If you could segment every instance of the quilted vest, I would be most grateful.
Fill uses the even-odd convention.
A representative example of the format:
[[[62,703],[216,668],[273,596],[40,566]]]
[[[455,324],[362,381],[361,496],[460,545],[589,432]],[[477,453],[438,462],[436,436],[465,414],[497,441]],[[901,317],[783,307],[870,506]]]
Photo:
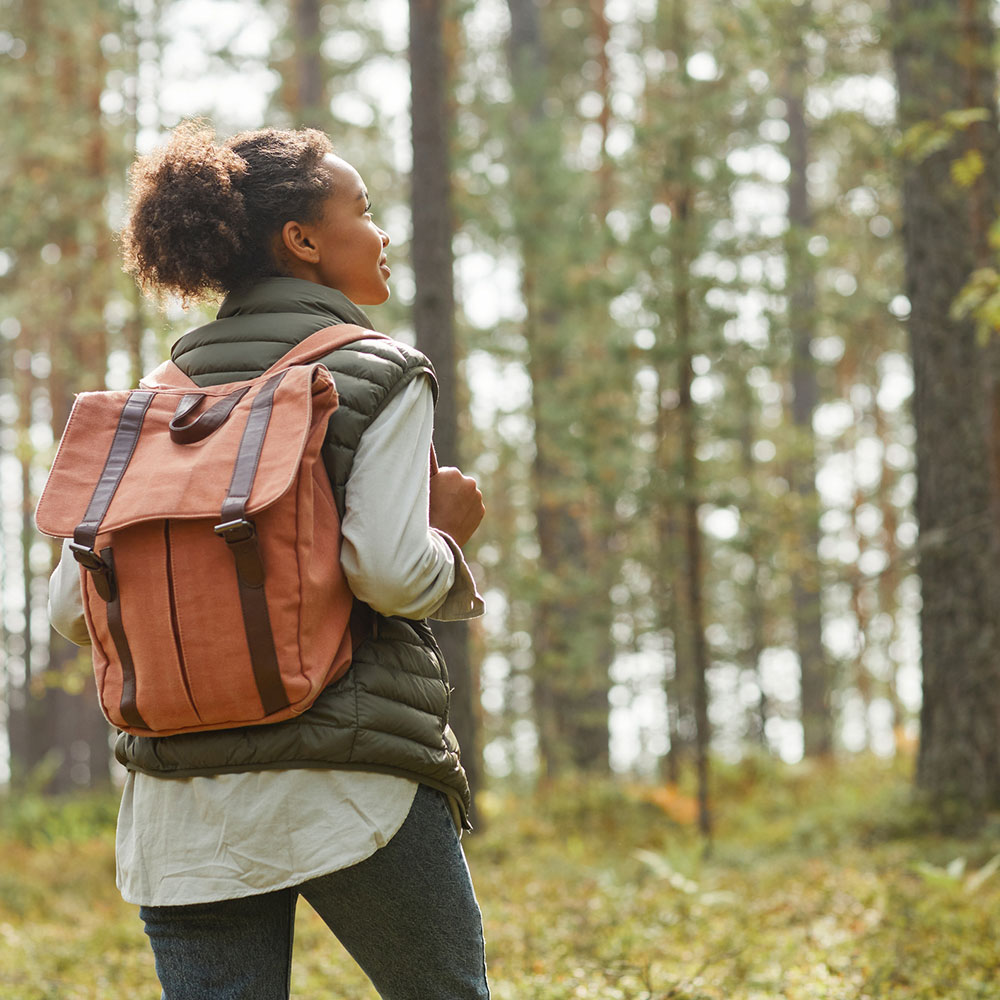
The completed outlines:
[[[464,825],[468,826],[470,794],[457,743],[447,723],[450,691],[446,664],[428,623],[378,615],[371,611],[369,636],[354,652],[351,669],[320,695],[311,708],[293,719],[269,725],[159,737],[117,736],[115,756],[127,768],[161,777],[182,777],[239,771],[306,767],[366,770],[408,776],[443,791],[456,802]],[[367,317],[338,291],[297,279],[275,277],[225,299],[217,320],[182,337],[173,348],[172,359],[196,383],[205,386],[251,377],[265,370],[291,346],[325,326],[344,321],[371,328]],[[346,487],[361,435],[392,397],[414,378],[424,374],[434,375],[428,360],[416,350],[401,343],[374,339],[354,342],[322,359],[333,374],[341,403],[329,423],[322,453],[339,511],[343,515]]]

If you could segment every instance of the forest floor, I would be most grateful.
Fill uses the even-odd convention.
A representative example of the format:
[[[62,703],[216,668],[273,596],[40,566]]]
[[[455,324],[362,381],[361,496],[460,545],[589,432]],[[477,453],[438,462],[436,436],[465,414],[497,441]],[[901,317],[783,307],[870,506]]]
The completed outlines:
[[[641,1000],[798,1000],[1000,998],[1000,820],[967,837],[936,832],[941,823],[910,803],[909,762],[856,758],[829,765],[790,767],[757,759],[715,770],[715,837],[708,856],[692,822],[692,801],[668,788],[580,781],[518,796],[513,790],[493,790],[479,796],[480,829],[464,840],[486,923],[488,961],[495,1000],[594,998]],[[55,808],[34,797],[0,802],[0,999],[14,1000],[113,1000],[159,997],[150,953],[135,908],[122,902],[114,886],[113,801],[82,800]],[[298,909],[292,983],[295,1000],[377,1000],[377,995],[304,901]]]

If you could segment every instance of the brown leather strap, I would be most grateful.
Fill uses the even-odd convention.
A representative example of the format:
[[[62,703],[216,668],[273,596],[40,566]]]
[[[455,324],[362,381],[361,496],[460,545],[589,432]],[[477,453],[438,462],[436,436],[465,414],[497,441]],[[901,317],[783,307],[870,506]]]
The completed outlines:
[[[205,394],[195,393],[185,394],[179,402],[169,426],[171,440],[178,444],[188,444],[201,441],[225,423],[238,403],[248,392],[250,387],[246,386],[221,398],[211,407],[190,423],[184,425],[183,420],[189,416],[206,397]]]
[[[262,374],[267,376],[294,365],[299,365],[321,360],[323,356],[359,340],[372,340],[391,341],[387,335],[365,328],[348,324],[335,324],[317,331],[293,346]]]
[[[133,660],[123,623],[118,588],[114,587],[111,599],[107,603],[107,614],[108,626],[117,651],[122,670],[122,692],[120,704],[121,717],[128,726],[149,729],[137,708],[136,674]],[[100,554],[102,562],[110,568],[112,581],[114,577],[113,551],[109,547],[102,550]]]
[[[155,392],[138,390],[130,393],[121,413],[114,437],[103,469],[93,493],[82,522],[76,527],[70,548],[78,562],[89,571],[98,592],[104,601],[111,602],[116,596],[113,568],[94,552],[94,546],[100,527],[134,452],[146,414]]]
[[[227,497],[222,506],[222,522],[214,529],[228,544],[235,560],[240,599],[245,631],[257,688],[265,713],[270,714],[288,706],[290,702],[282,683],[264,589],[265,571],[259,549],[254,523],[246,518],[246,508],[252,489],[273,407],[274,394],[286,372],[281,372],[269,379],[254,398],[240,444]]]
[[[253,401],[241,441],[227,497],[222,507],[221,514],[224,521],[243,517],[251,493],[273,406],[273,398],[278,386],[287,373],[287,369],[268,379]]]

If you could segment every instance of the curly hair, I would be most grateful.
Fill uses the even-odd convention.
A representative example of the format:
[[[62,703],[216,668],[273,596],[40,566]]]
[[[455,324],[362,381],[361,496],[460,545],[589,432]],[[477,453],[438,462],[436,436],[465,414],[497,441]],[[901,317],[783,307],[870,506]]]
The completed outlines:
[[[219,144],[212,130],[199,122],[188,122],[175,129],[166,145],[136,160],[130,171],[131,190],[128,221],[120,234],[125,270],[134,276],[143,290],[159,294],[175,292],[188,300],[233,290],[283,271],[272,250],[274,237],[288,219],[311,223],[322,217],[323,205],[334,187],[329,172],[322,165],[323,156],[334,151],[328,136],[314,129],[288,130],[266,129],[241,133]]]

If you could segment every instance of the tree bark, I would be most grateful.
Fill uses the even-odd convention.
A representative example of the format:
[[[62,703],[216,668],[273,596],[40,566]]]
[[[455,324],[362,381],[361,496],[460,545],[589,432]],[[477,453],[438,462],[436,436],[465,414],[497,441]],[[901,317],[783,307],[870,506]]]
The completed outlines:
[[[997,630],[997,610],[1000,606],[1000,549],[991,480],[989,437],[991,426],[989,368],[971,322],[952,319],[950,309],[976,262],[977,235],[983,215],[994,218],[1000,201],[995,82],[991,53],[994,43],[989,0],[893,0],[894,58],[900,97],[900,125],[904,130],[964,105],[987,108],[988,128],[957,136],[944,150],[903,163],[904,236],[907,290],[912,308],[909,327],[915,386],[912,409],[916,428],[917,516],[920,528],[918,567],[922,585],[921,628],[924,690],[916,783],[936,805],[960,801],[980,811],[1000,803],[1000,637]],[[975,139],[986,164],[978,194],[959,189],[950,176],[951,162]]]
[[[329,123],[329,114],[324,104],[325,76],[321,51],[322,34],[320,15],[321,0],[293,0],[291,13],[295,44],[293,65],[294,81],[294,97],[292,103],[297,125],[325,129]]]
[[[792,572],[792,590],[798,655],[800,664],[801,714],[804,754],[809,757],[829,755],[833,750],[832,681],[828,659],[823,645],[819,545],[819,499],[816,487],[816,456],[812,419],[820,398],[815,364],[811,351],[815,318],[815,278],[807,245],[813,220],[806,180],[809,161],[809,138],[805,112],[807,72],[801,32],[810,15],[808,4],[801,5],[792,16],[794,47],[788,65],[784,98],[789,136],[786,147],[790,170],[787,184],[789,225],[786,242],[788,318],[792,353],[791,380],[792,395],[791,412],[794,431],[794,453],[790,466],[791,484],[797,498],[797,559]]]
[[[441,465],[460,466],[458,401],[461,394],[454,329],[453,220],[451,204],[448,79],[442,4],[434,0],[410,0],[410,59],[412,94],[412,139],[413,155],[411,204],[413,224],[411,251],[415,283],[413,322],[418,345],[434,363],[440,387],[435,419],[435,443]],[[462,746],[464,764],[473,792],[482,785],[479,709],[479,678],[470,656],[469,628],[466,622],[435,623],[434,629],[447,661],[454,689],[451,702],[451,724]]]
[[[591,528],[595,518],[582,465],[590,427],[581,406],[586,391],[578,380],[588,377],[592,361],[579,341],[573,344],[565,331],[582,299],[582,289],[566,275],[578,262],[565,249],[574,236],[557,228],[552,206],[565,200],[570,174],[563,160],[560,123],[544,114],[544,101],[549,89],[549,54],[543,40],[538,0],[508,0],[511,21],[509,60],[515,96],[510,141],[514,225],[522,260],[522,290],[527,314],[523,324],[532,394],[535,454],[532,469],[536,531],[539,549],[539,575],[533,632],[533,694],[542,770],[549,777],[571,770],[606,772],[609,768],[608,731],[609,599],[601,578],[588,564]],[[573,337],[585,335],[575,326]]]
[[[762,658],[765,647],[766,606],[762,592],[761,568],[764,558],[760,541],[758,475],[753,449],[756,431],[754,423],[755,403],[753,390],[741,369],[737,387],[741,408],[741,415],[739,427],[740,467],[748,485],[749,498],[743,518],[747,526],[746,553],[753,567],[745,591],[745,623],[748,641],[743,661],[746,672],[752,676],[759,693],[755,712],[748,719],[748,735],[752,743],[763,750],[768,750],[767,725],[770,715],[770,706],[765,687],[762,668]]]
[[[670,161],[662,178],[672,212],[669,276],[666,282],[673,291],[667,314],[675,335],[672,348],[661,352],[660,432],[659,455],[674,454],[673,469],[661,463],[660,476],[675,474],[682,488],[664,494],[658,502],[675,508],[668,514],[660,511],[660,523],[675,523],[680,560],[674,575],[673,600],[675,675],[667,693],[678,703],[678,736],[685,737],[683,722],[687,705],[693,716],[693,744],[699,804],[699,828],[704,837],[711,837],[712,821],[709,803],[709,751],[711,739],[707,681],[710,659],[705,634],[703,543],[699,517],[701,500],[697,452],[699,419],[692,391],[696,330],[690,274],[696,254],[696,206],[697,184],[692,165],[697,152],[690,78],[685,68],[691,46],[686,5],[676,0],[662,9],[656,26],[665,48],[668,37],[681,67],[678,100],[686,104],[675,143],[677,159]],[[662,387],[671,384],[670,368],[677,388],[676,405]],[[676,445],[668,440],[668,435],[677,435]]]

